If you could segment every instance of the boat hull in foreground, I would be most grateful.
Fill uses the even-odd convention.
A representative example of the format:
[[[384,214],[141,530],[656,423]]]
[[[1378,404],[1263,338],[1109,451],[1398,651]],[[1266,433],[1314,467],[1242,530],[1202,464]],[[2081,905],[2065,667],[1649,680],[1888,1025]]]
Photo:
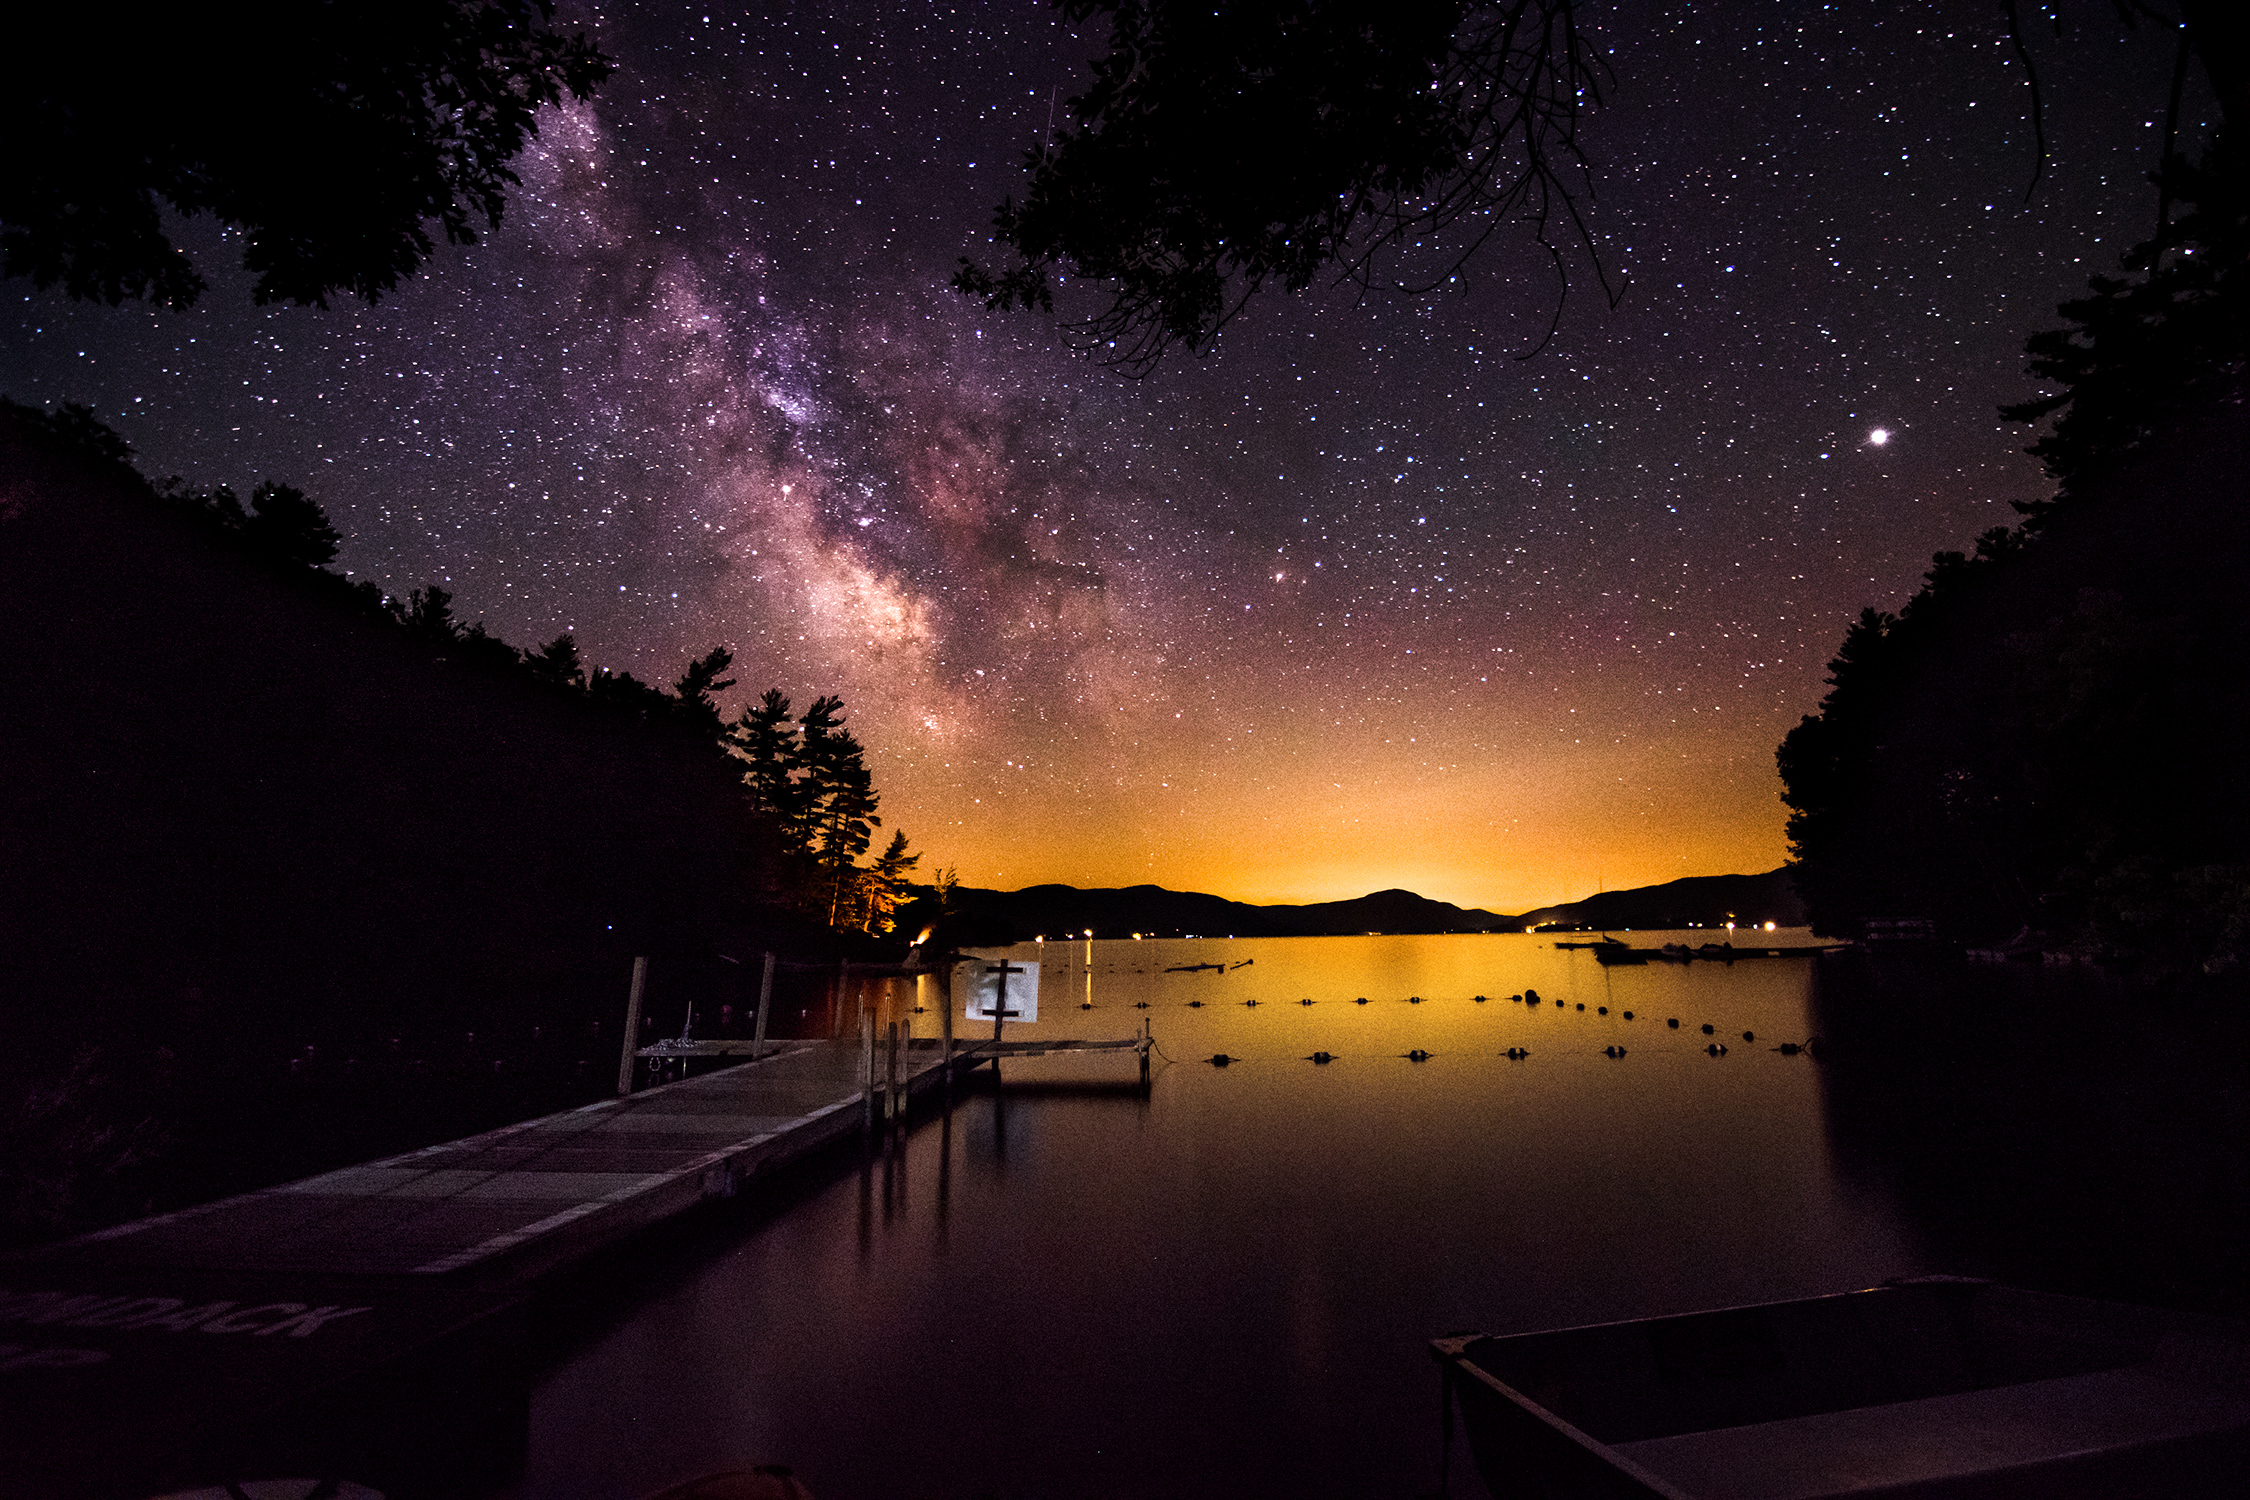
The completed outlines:
[[[1935,1279],[1800,1301],[1510,1337],[1459,1336],[1433,1340],[1483,1479],[1501,1500],[1820,1500],[1844,1496],[1931,1500],[2074,1500],[2241,1495],[2250,1467],[2250,1351],[2239,1328],[2189,1316],[1959,1280]]]

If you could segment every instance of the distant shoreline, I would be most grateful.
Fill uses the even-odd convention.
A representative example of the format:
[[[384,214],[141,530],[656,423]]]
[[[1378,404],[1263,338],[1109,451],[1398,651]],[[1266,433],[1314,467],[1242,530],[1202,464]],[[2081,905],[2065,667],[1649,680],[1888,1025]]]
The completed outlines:
[[[1785,867],[1761,874],[1690,877],[1654,886],[1598,894],[1578,901],[1513,915],[1451,905],[1396,888],[1345,901],[1292,905],[1256,905],[1153,885],[1088,889],[1049,883],[1011,892],[960,886],[951,892],[951,910],[965,940],[981,944],[1031,940],[1039,936],[1151,937],[1220,936],[1253,937],[1518,933],[1551,923],[1570,930],[1685,930],[1723,927],[1731,920],[1744,927],[1804,927],[1809,917]]]

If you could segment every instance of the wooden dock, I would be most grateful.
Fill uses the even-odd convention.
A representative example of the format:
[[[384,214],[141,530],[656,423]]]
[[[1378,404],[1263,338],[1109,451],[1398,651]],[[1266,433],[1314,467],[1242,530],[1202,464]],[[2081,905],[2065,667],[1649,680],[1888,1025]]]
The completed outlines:
[[[1692,948],[1682,944],[1669,944],[1653,948],[1639,948],[1616,942],[1595,943],[1556,943],[1555,948],[1591,951],[1598,962],[1605,966],[1636,966],[1656,962],[1684,964],[1694,962],[1730,963],[1758,959],[1817,958],[1848,945],[1832,944],[1781,946],[1751,943],[1742,945],[1708,943]]]
[[[780,1167],[857,1133],[877,1131],[916,1096],[948,1084],[944,1046],[924,1039],[890,1051],[853,1042],[775,1042],[761,1059],[475,1136],[92,1233],[0,1260],[0,1476],[59,1476],[116,1464],[123,1449],[177,1455],[197,1451],[208,1431],[392,1362],[528,1297],[542,1277],[709,1199],[734,1197]],[[1146,1040],[1108,1042],[963,1042],[952,1047],[952,1074],[1001,1058],[1136,1049],[1146,1070]],[[151,1483],[205,1478],[150,1469]]]

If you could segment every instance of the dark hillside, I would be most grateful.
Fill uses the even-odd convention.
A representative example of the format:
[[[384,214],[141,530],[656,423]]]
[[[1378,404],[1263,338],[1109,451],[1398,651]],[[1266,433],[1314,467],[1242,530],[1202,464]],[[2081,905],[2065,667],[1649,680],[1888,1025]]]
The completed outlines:
[[[1116,937],[1138,932],[1153,936],[1303,936],[1369,932],[1438,933],[1504,930],[1510,919],[1427,899],[1403,890],[1384,891],[1351,900],[1295,906],[1256,906],[1202,893],[1178,892],[1150,884],[1118,889],[1084,889],[1050,883],[1014,892],[956,887],[951,896],[953,909],[964,923],[962,933],[972,941],[995,943],[1026,940],[1038,935],[1074,935],[1091,928],[1098,937]]]
[[[1783,868],[1757,875],[1736,874],[1685,878],[1650,887],[1600,893],[1580,901],[1524,914],[1522,924],[1567,923],[1591,927],[1647,930],[1722,926],[1731,919],[1753,928],[1771,920],[1779,927],[1802,926],[1806,920],[1805,904],[1796,892],[1789,870]]]
[[[769,836],[743,803],[737,773],[703,736],[597,707],[512,672],[431,650],[334,575],[271,564],[226,544],[119,463],[57,443],[35,420],[0,412],[0,907],[0,1022],[12,1042],[0,1067],[0,1154],[17,1173],[6,1218],[57,1227],[325,1164],[324,1159],[445,1135],[599,1091],[614,1075],[631,956],[651,955],[651,1010],[671,1023],[692,992],[715,1002],[756,970],[724,963],[776,944],[777,920],[754,900],[771,867]],[[376,1098],[364,1119],[343,1104]]]
[[[955,887],[951,901],[969,941],[996,943],[1092,931],[1101,938],[1138,933],[1167,937],[1184,935],[1248,937],[1516,932],[1538,922],[1651,929],[1722,925],[1731,915],[1745,924],[1802,925],[1806,915],[1786,869],[1763,874],[1692,877],[1652,887],[1612,892],[1518,916],[1462,908],[1395,888],[1340,902],[1260,906],[1149,885],[1118,889],[1080,889],[1063,885],[1040,885],[1013,892]]]

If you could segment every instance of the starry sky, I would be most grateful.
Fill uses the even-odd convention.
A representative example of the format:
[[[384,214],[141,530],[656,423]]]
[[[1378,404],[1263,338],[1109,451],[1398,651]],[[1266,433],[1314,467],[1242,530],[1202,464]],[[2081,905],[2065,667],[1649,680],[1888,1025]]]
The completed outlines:
[[[2045,485],[1997,405],[2029,396],[2022,341],[2150,227],[2172,39],[2118,30],[2106,4],[2063,8],[2071,30],[2030,36],[2048,109],[2046,177],[2025,201],[2035,158],[2023,72],[1989,3],[1592,7],[1616,83],[1587,132],[1600,252],[1628,289],[1612,311],[1581,272],[1551,345],[1530,359],[1557,288],[1525,241],[1497,244],[1439,297],[1319,291],[1257,302],[1211,350],[1131,381],[1079,355],[1039,316],[988,313],[945,286],[961,254],[990,258],[989,219],[1099,46],[1040,2],[714,6],[652,1],[563,7],[619,64],[591,100],[545,113],[503,227],[374,306],[252,307],[236,241],[204,220],[175,226],[213,285],[193,310],[79,306],[13,281],[0,286],[0,388],[22,402],[85,401],[129,438],[151,476],[304,486],[347,536],[338,565],[399,593],[433,580],[503,639],[531,645],[574,630],[588,660],[668,684],[692,655],[729,645],[745,692],[840,693],[874,770],[886,825],[973,886],[1164,884],[1258,902],[1335,899],[1393,886],[1503,912],[1688,875],[1769,869],[1786,855],[1774,746],[1822,694],[1825,664],[1860,606],[1903,603],[1935,549],[1964,547]],[[2183,136],[2212,115],[2191,89]]]

